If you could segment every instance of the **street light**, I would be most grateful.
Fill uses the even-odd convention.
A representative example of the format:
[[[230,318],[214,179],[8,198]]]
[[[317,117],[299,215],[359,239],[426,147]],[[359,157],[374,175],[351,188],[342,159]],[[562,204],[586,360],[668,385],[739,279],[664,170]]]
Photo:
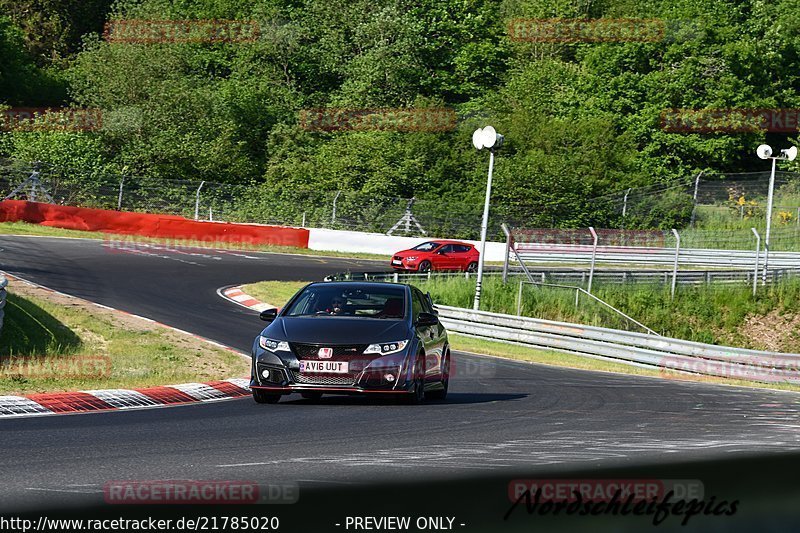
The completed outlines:
[[[782,160],[793,161],[797,156],[798,151],[797,147],[793,147],[781,150],[779,156],[772,156],[773,150],[769,145],[763,144],[757,148],[757,153],[758,157],[765,160],[772,159],[772,165],[769,186],[767,212],[765,239],[764,243],[765,251],[765,258],[762,276],[762,281],[766,283],[768,268],[770,237],[774,191],[774,186],[777,160]]]
[[[476,289],[473,306],[473,310],[479,310],[481,293],[488,224],[489,211],[492,182],[492,175],[494,163],[494,153],[503,145],[504,137],[496,132],[492,126],[488,126],[482,129],[478,129],[473,133],[472,142],[476,149],[481,150],[485,148],[489,149],[490,157],[486,194],[481,229],[481,241],[477,275]]]

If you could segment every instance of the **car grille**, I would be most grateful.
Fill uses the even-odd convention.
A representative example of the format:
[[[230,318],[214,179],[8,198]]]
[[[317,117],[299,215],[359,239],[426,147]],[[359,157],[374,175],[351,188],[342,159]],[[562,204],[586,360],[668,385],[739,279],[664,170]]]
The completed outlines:
[[[295,383],[323,385],[353,385],[356,377],[367,364],[362,354],[368,345],[346,345],[332,346],[296,343],[291,343],[292,348],[299,359],[304,360],[317,360],[346,361],[350,363],[349,372],[345,374],[305,373],[293,370],[292,377]],[[318,354],[320,347],[329,347],[333,349],[332,357],[326,359],[320,359]]]
[[[328,385],[351,386],[354,384],[355,374],[341,374],[337,375],[327,374],[302,374],[298,371],[292,370],[292,377],[295,383],[322,385]]]
[[[320,360],[318,354],[320,348],[325,347],[333,348],[333,352],[332,356],[329,360],[334,360],[345,361],[355,357],[361,356],[367,345],[347,345],[333,346],[292,343],[292,347],[296,355],[301,359]]]

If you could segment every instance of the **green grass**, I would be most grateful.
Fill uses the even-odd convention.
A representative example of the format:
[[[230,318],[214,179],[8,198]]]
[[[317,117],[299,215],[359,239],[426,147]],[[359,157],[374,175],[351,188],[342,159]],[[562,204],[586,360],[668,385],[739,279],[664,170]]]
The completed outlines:
[[[17,294],[12,280],[0,342],[0,394],[24,394],[43,392],[139,387],[240,377],[247,374],[248,364],[241,356],[149,323],[76,302],[54,303],[44,291],[20,288],[26,295]]]
[[[283,307],[294,294],[301,288],[310,282],[304,281],[265,281],[242,286],[242,290],[246,293],[263,302],[266,302],[277,307]]]
[[[800,330],[786,330],[778,348],[764,345],[765,340],[751,336],[747,324],[765,322],[767,330],[772,322],[776,328],[800,314],[800,278],[791,278],[782,282],[759,288],[757,297],[753,299],[751,286],[744,284],[719,284],[677,287],[675,299],[671,300],[668,286],[644,284],[618,284],[594,285],[593,294],[660,334],[666,336],[700,342],[756,349],[775,349],[789,353],[800,353]],[[576,309],[574,290],[526,285],[523,289],[521,315],[545,319],[635,331],[644,330],[582,294]],[[434,276],[430,279],[418,279],[411,282],[426,292],[430,292],[434,301],[441,304],[469,308],[474,298],[475,278]],[[517,315],[518,277],[503,286],[501,277],[491,276],[484,279],[481,306],[482,310]],[[260,300],[281,307],[305,282],[288,282],[268,281],[245,285],[242,290]]]
[[[177,247],[190,247],[212,249],[225,249],[258,251],[274,253],[283,253],[344,258],[367,259],[384,261],[389,259],[388,255],[328,251],[322,252],[298,247],[270,245],[260,245],[245,243],[233,243],[221,241],[212,242],[192,240],[171,239],[97,232],[71,230],[21,222],[5,222],[0,224],[0,235],[16,235],[52,237],[81,238],[121,241],[122,244],[144,243],[165,245]]]
[[[539,349],[513,344],[498,342],[456,334],[449,335],[453,350],[485,355],[490,355],[510,359],[554,366],[574,368],[578,369],[665,378],[683,381],[689,381],[782,390],[800,391],[800,386],[782,383],[764,383],[715,377],[683,374],[666,370],[660,370],[636,367],[610,361],[589,358],[567,353]]]
[[[748,336],[745,323],[755,317],[792,317],[800,313],[800,279],[796,278],[760,288],[756,299],[752,297],[752,287],[745,284],[719,284],[678,287],[674,301],[670,300],[669,288],[661,285],[637,284],[619,284],[597,285],[592,289],[595,295],[662,335],[695,341],[756,349],[764,349],[759,340]],[[523,290],[522,315],[546,319],[636,331],[643,331],[601,305],[581,296],[579,307],[575,308],[575,291],[546,287],[542,288],[528,285]],[[434,277],[413,282],[424,291],[430,291],[435,302],[461,307],[470,307],[474,294],[474,279]],[[519,279],[503,285],[502,280],[496,277],[485,278],[482,296],[482,310],[516,315],[516,303]],[[781,351],[800,352],[800,332],[787,332]]]

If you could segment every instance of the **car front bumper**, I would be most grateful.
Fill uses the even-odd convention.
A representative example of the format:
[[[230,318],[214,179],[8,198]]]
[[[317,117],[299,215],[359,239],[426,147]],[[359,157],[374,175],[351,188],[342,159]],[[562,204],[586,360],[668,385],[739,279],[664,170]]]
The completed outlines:
[[[256,359],[251,369],[250,387],[285,394],[297,392],[324,392],[342,394],[406,394],[413,390],[414,382],[409,360],[406,355],[397,355],[385,361],[377,359],[362,370],[348,375],[315,374],[303,375],[297,369],[293,369],[293,364],[279,364],[272,357],[268,363]],[[388,375],[392,376],[392,380],[385,379]],[[379,361],[382,363],[377,365],[371,364]]]

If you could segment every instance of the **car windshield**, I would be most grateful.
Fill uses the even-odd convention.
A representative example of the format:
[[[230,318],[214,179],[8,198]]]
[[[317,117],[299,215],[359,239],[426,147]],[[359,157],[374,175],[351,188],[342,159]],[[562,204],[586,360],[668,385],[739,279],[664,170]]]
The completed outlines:
[[[412,248],[412,250],[423,251],[427,252],[435,249],[441,245],[437,242],[426,242],[416,246]]]
[[[286,311],[283,316],[288,317],[307,316],[322,317],[332,317],[339,316],[386,319],[401,319],[405,317],[405,290],[401,287],[363,286],[343,287],[339,285],[328,285],[322,284],[308,287],[297,297]]]

